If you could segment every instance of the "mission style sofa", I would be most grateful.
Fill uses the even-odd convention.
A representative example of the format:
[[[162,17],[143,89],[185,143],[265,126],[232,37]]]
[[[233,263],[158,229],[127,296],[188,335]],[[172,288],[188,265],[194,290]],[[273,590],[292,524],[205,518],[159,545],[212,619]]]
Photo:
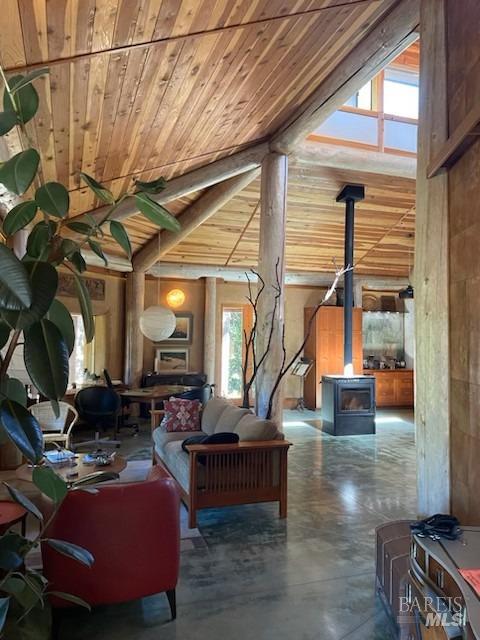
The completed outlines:
[[[167,432],[161,425],[153,430],[154,452],[154,463],[162,465],[176,481],[180,488],[182,499],[188,508],[190,529],[196,527],[196,513],[199,509],[241,504],[275,501],[279,501],[279,514],[281,518],[287,517],[287,456],[290,443],[285,440],[273,421],[260,419],[247,409],[238,408],[222,398],[213,398],[205,404],[201,417],[201,431]],[[186,438],[197,435],[209,435],[234,431],[239,437],[239,442],[234,444],[206,444],[186,445],[188,453],[182,449],[182,443]]]

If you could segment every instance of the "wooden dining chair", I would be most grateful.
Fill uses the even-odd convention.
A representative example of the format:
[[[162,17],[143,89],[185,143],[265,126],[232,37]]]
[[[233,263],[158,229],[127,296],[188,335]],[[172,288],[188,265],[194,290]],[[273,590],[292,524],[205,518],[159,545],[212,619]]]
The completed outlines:
[[[71,445],[71,436],[72,428],[78,420],[78,412],[74,407],[65,402],[59,402],[59,417],[56,416],[49,400],[32,405],[29,410],[39,423],[43,434],[44,444],[53,443],[59,444],[63,447],[69,449]]]

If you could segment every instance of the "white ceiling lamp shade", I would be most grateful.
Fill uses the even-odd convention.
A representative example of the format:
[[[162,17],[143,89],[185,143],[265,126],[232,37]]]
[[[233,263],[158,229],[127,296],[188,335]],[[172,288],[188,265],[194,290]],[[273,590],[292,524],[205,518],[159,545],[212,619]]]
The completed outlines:
[[[142,334],[153,342],[157,342],[165,340],[171,336],[174,332],[176,327],[176,318],[171,309],[158,305],[153,305],[144,310],[140,317],[139,323]]]

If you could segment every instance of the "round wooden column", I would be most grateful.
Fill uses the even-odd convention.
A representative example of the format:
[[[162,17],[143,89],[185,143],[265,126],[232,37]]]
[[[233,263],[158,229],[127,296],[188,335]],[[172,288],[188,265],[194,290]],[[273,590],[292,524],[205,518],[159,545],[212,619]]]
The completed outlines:
[[[270,395],[283,361],[282,338],[284,323],[285,234],[286,230],[286,204],[288,165],[288,156],[272,152],[267,155],[262,164],[261,189],[260,241],[259,248],[258,271],[265,284],[265,288],[259,299],[257,314],[257,335],[256,346],[258,357],[266,350],[273,321],[274,329],[268,355],[257,376],[256,383],[256,412],[261,418],[267,415]],[[282,426],[283,394],[281,384],[274,399],[271,418],[277,423],[279,430]],[[274,318],[272,317],[275,301],[277,283],[281,286]]]

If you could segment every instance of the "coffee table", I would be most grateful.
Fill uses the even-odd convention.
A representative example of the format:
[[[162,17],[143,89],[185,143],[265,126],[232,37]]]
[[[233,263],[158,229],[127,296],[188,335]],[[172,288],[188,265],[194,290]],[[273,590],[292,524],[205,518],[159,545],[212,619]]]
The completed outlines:
[[[83,460],[86,454],[79,454],[73,459],[74,465],[69,464],[61,465],[49,465],[67,482],[73,482],[93,473],[101,471],[121,473],[127,466],[127,460],[120,455],[116,455],[113,461],[110,465],[103,466],[89,465],[85,464]],[[24,464],[16,469],[16,476],[21,480],[32,482],[32,467],[28,464]],[[71,477],[67,475],[75,471],[78,475]]]

